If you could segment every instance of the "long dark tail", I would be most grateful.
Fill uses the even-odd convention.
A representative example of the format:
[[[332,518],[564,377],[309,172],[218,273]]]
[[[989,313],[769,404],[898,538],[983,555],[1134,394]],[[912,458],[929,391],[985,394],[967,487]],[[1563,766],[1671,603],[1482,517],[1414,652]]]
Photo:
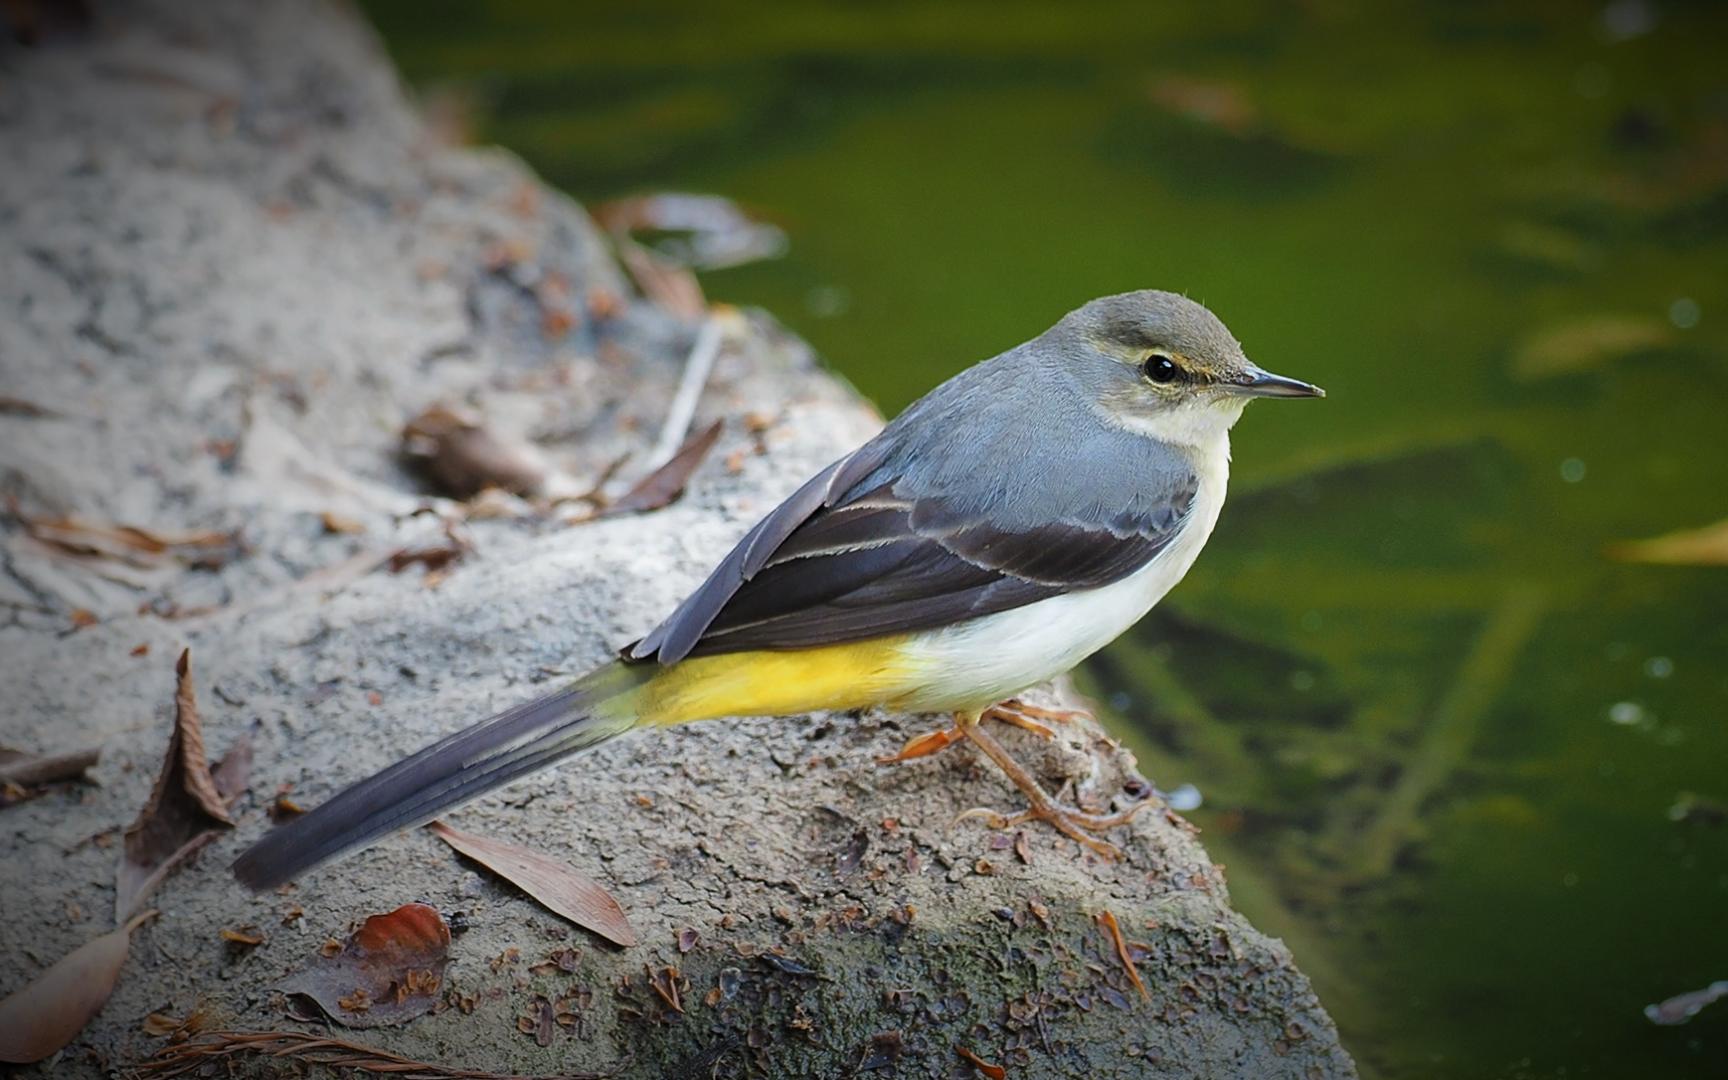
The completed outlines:
[[[602,667],[561,690],[496,715],[433,744],[374,775],[347,788],[312,811],[271,832],[233,862],[235,877],[255,892],[275,887],[322,863],[371,844],[394,831],[426,823],[451,808],[630,730],[636,723],[632,692],[651,680],[658,666],[614,663]]]

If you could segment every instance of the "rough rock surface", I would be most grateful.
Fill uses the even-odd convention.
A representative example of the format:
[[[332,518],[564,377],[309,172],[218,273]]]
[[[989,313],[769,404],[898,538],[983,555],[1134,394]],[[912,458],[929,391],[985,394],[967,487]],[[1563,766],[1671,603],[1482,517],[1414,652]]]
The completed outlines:
[[[56,1064],[69,1075],[133,1064],[159,1048],[143,1018],[199,1009],[231,1030],[295,1029],[275,988],[360,917],[418,898],[468,918],[446,976],[452,997],[476,1003],[354,1037],[417,1059],[505,1071],[628,1075],[971,1076],[962,1048],[1019,1076],[1352,1076],[1331,1023],[1287,952],[1230,910],[1223,877],[1182,822],[1154,809],[1117,834],[1129,858],[1107,864],[1038,826],[1024,840],[953,820],[966,807],[1015,805],[1017,793],[966,747],[893,769],[871,763],[935,720],[875,713],[723,722],[635,735],[452,815],[452,824],[563,856],[614,891],[644,942],[624,951],[571,928],[422,833],[401,836],[279,893],[247,896],[223,868],[270,825],[266,809],[284,784],[306,805],[436,736],[586,668],[650,626],[752,520],[805,475],[868,435],[879,421],[764,316],[722,356],[697,418],[732,421],[684,500],[665,511],[580,525],[508,515],[461,525],[474,549],[444,572],[318,576],[362,551],[442,543],[448,514],[398,462],[397,431],[432,402],[466,403],[499,429],[531,437],[575,478],[653,441],[694,329],[634,299],[586,216],[504,155],[438,146],[410,112],[380,47],[347,10],[293,1],[99,3],[93,25],[25,47],[0,44],[0,395],[0,490],[15,508],[0,531],[0,743],[38,752],[102,745],[93,779],[0,810],[0,994],[111,925],[116,832],[143,805],[168,735],[175,654],[188,645],[212,750],[250,733],[257,763],[235,827],[165,882],[112,1000]],[[150,528],[240,530],[245,550],[219,565],[66,557],[27,536],[23,519],[65,515]],[[1108,804],[1137,779],[1129,755],[1079,725],[1048,746],[1013,730],[1003,737],[1047,776]],[[580,985],[593,990],[584,1022],[542,1046],[516,1026],[537,994],[557,997]],[[1095,916],[1107,910],[1138,943],[1143,1002]],[[681,1014],[650,990],[647,972],[681,972]],[[576,974],[526,969],[566,945],[581,951]],[[237,952],[219,930],[257,926],[265,943]],[[327,513],[364,531],[331,531]]]

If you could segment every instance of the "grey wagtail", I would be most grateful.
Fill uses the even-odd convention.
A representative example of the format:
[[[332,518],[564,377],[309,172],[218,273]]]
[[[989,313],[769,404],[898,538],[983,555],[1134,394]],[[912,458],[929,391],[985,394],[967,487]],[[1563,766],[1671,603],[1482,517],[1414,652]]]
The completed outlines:
[[[1067,671],[1139,620],[1184,576],[1212,532],[1226,496],[1230,429],[1251,397],[1323,397],[1320,388],[1259,369],[1209,309],[1172,293],[1140,290],[1089,302],[1034,339],[964,371],[913,404],[871,441],[819,472],[756,525],[666,620],[612,661],[563,688],[462,730],[355,784],[252,846],[233,866],[241,882],[260,890],[636,728],[742,715],[779,715],[880,706],[956,716],[953,729],[915,738],[889,761],[919,756],[965,738],[996,763],[1026,796],[1031,808],[1012,820],[984,811],[997,824],[1036,818],[1100,852],[1115,850],[1092,834],[1124,824],[1144,802],[1109,817],[1062,805],[979,723],[988,716],[1036,727],[1040,711],[1017,705],[1014,695]]]

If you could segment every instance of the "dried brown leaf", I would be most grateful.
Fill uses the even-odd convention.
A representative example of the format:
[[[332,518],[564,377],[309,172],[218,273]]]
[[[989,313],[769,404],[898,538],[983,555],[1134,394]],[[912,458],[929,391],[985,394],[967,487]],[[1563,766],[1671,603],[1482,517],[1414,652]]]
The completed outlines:
[[[0,395],[0,415],[8,415],[32,418],[47,418],[59,415],[55,411],[26,400],[10,396]]]
[[[509,439],[484,427],[476,416],[442,405],[433,405],[408,422],[403,431],[403,454],[424,470],[443,494],[467,499],[489,488],[497,488],[527,497],[541,493],[553,471],[538,450],[527,443]]]
[[[601,517],[657,510],[669,505],[682,494],[690,478],[716,444],[723,427],[722,421],[716,421],[707,428],[688,439],[670,460],[635,484],[629,491],[599,513]]]
[[[52,552],[80,559],[109,559],[142,568],[153,568],[171,562],[204,567],[220,566],[240,554],[242,547],[238,533],[207,530],[176,531],[156,530],[127,525],[107,525],[70,517],[35,517],[16,513],[26,533]]]
[[[327,533],[341,535],[354,535],[364,533],[365,528],[364,524],[354,519],[332,512],[326,511],[320,515],[321,524]]]
[[[1613,558],[1624,561],[1668,565],[1728,565],[1728,519],[1713,525],[1668,533],[1648,540],[1623,542],[1609,547],[1608,554]]]
[[[957,1055],[970,1064],[982,1075],[991,1080],[1006,1080],[1006,1069],[1002,1066],[985,1061],[971,1051],[963,1047],[956,1047]]]
[[[646,298],[672,315],[692,321],[700,320],[707,315],[707,302],[695,274],[687,268],[655,254],[644,246],[622,235],[615,237],[620,258]]]
[[[157,913],[150,911],[136,916],[120,928],[91,941],[67,955],[35,979],[0,1002],[0,1062],[19,1064],[34,1062],[50,1056],[72,1041],[101,1009],[115,987],[127,958],[131,931]]]
[[[412,902],[390,913],[369,916],[344,944],[332,951],[328,941],[308,968],[289,977],[280,988],[294,1000],[309,1002],[333,1021],[353,1029],[399,1025],[431,1011],[438,1001],[451,938],[447,923],[434,907]]]
[[[1145,1000],[1150,1001],[1149,992],[1138,971],[1122,933],[1117,919],[1112,912],[1106,909],[1098,914],[1097,919],[1110,935],[1115,950],[1131,981]]]
[[[183,1021],[179,1018],[167,1014],[154,1012],[147,1015],[141,1025],[141,1029],[145,1035],[159,1038],[171,1035],[181,1028]]]
[[[101,748],[92,748],[52,755],[35,755],[0,747],[0,782],[21,785],[34,785],[77,779],[98,760]]]
[[[175,867],[233,822],[227,805],[243,791],[251,761],[250,739],[238,740],[213,774],[207,762],[201,725],[189,663],[189,650],[184,650],[176,663],[177,683],[174,729],[152,794],[135,821],[125,830],[116,885],[116,922],[126,919]]]
[[[476,861],[512,883],[550,911],[623,947],[633,946],[639,942],[620,905],[604,888],[563,862],[512,843],[465,833],[435,821],[428,827],[460,854]]]

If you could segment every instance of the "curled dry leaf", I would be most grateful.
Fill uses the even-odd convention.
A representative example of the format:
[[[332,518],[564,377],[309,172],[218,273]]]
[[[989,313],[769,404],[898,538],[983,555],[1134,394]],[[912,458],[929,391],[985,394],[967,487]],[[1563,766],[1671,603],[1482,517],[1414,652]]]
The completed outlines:
[[[1118,921],[1112,912],[1106,909],[1100,912],[1097,917],[1098,921],[1108,932],[1115,950],[1129,978],[1144,1000],[1150,1001],[1149,991],[1139,973],[1126,941],[1122,934]]]
[[[1728,519],[1710,526],[1673,532],[1647,540],[1625,542],[1609,547],[1608,555],[1623,561],[1670,565],[1728,565]]]
[[[49,418],[59,415],[56,411],[26,400],[0,394],[0,415],[7,415],[31,418]]]
[[[615,237],[621,260],[645,296],[653,303],[675,316],[694,321],[703,318],[707,311],[707,303],[699,282],[689,269],[661,256],[626,236],[619,235]]]
[[[559,860],[508,842],[461,832],[437,821],[428,827],[459,853],[475,861],[509,881],[547,909],[625,948],[637,944],[638,939],[619,904],[604,888]]]
[[[490,487],[524,496],[540,494],[554,472],[537,449],[526,443],[508,439],[484,427],[476,416],[442,405],[433,405],[408,422],[403,431],[403,455],[423,469],[443,494],[466,499]]]
[[[21,785],[43,784],[78,779],[90,767],[97,763],[100,753],[99,747],[51,755],[34,755],[0,746],[0,782]]]
[[[113,560],[141,568],[154,568],[173,561],[192,566],[212,568],[225,564],[241,553],[242,545],[238,533],[206,530],[182,531],[153,530],[129,525],[109,525],[85,521],[74,517],[31,517],[18,512],[18,518],[29,536],[52,551],[72,558]]]
[[[957,1055],[970,1064],[983,1076],[991,1080],[1006,1080],[1006,1069],[1001,1065],[988,1062],[964,1047],[956,1047]]]
[[[207,761],[187,649],[176,662],[177,684],[174,728],[156,784],[138,818],[125,830],[116,885],[116,920],[126,919],[157,886],[170,871],[233,822],[227,808],[244,789],[251,764],[250,739],[239,739],[212,774]]]
[[[69,1044],[100,1010],[115,987],[127,957],[131,931],[157,913],[152,911],[138,915],[119,928],[87,943],[60,960],[30,983],[0,1002],[0,1063],[23,1064],[44,1059]]]
[[[713,448],[723,428],[722,421],[715,421],[709,427],[687,440],[675,455],[663,465],[638,482],[625,494],[601,511],[601,517],[657,510],[671,504],[682,494],[692,475]]]
[[[293,1000],[309,1002],[333,1021],[349,1028],[364,1028],[399,1025],[429,1012],[439,1001],[451,937],[447,923],[436,909],[421,903],[409,903],[389,913],[371,916],[335,951],[326,946],[307,969],[290,976],[280,987]]]

